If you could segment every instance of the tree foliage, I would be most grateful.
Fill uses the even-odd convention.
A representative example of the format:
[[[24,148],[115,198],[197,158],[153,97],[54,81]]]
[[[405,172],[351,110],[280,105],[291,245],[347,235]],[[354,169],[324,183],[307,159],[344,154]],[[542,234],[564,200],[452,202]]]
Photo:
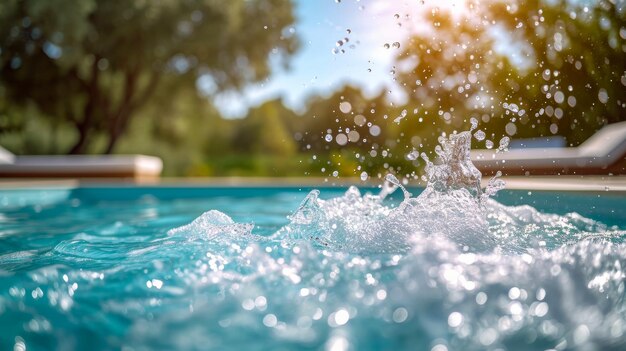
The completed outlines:
[[[41,114],[60,123],[71,123],[79,135],[70,153],[84,153],[95,134],[105,134],[108,138],[104,151],[110,153],[133,117],[149,101],[163,106],[169,102],[151,100],[158,88],[174,92],[183,85],[194,86],[200,75],[210,81],[216,91],[241,88],[246,83],[263,79],[271,73],[270,54],[283,61],[297,49],[297,40],[286,28],[294,22],[292,3],[284,0],[233,1],[197,0],[130,1],[126,0],[87,0],[78,2],[65,0],[10,0],[0,3],[0,83],[4,100],[18,106],[35,105]]]
[[[422,114],[439,122],[443,131],[455,129],[468,125],[470,116],[486,122],[486,127],[494,135],[504,132],[516,137],[548,136],[557,133],[566,136],[573,146],[583,141],[604,124],[624,120],[626,105],[626,8],[620,3],[604,0],[591,4],[562,0],[501,1],[495,0],[475,4],[458,18],[449,13],[435,10],[427,13],[424,23],[430,23],[428,30],[410,39],[398,61],[407,69],[399,76],[402,84],[410,94],[413,106],[422,110]]]
[[[478,119],[489,140],[494,141],[507,134],[515,138],[561,135],[572,145],[579,144],[603,125],[626,119],[626,12],[623,2],[601,0],[592,3],[567,0],[494,0],[471,3],[467,12],[448,13],[433,6],[419,23],[428,27],[402,44],[402,54],[397,58],[395,79],[410,98],[405,105],[392,105],[383,94],[366,97],[360,89],[348,85],[329,94],[312,95],[299,114],[284,106],[280,99],[267,101],[251,109],[245,119],[224,120],[208,99],[197,91],[198,78],[216,92],[237,88],[270,74],[272,55],[287,56],[295,50],[297,42],[285,28],[293,22],[291,5],[285,1],[167,1],[153,2],[113,0],[72,3],[66,0],[26,1],[10,0],[0,4],[0,127],[7,132],[2,144],[22,142],[25,150],[50,150],[49,146],[69,148],[67,126],[88,127],[84,135],[94,148],[107,149],[116,128],[126,130],[116,151],[153,154],[164,158],[166,175],[194,175],[335,176],[360,176],[362,171],[373,177],[390,172],[409,177],[419,176],[419,153],[434,151],[438,135],[468,129],[471,117]],[[138,67],[127,109],[119,112],[125,101],[128,75]],[[146,91],[150,103],[135,104]],[[94,76],[98,83],[88,89]],[[26,134],[14,132],[22,127]]]

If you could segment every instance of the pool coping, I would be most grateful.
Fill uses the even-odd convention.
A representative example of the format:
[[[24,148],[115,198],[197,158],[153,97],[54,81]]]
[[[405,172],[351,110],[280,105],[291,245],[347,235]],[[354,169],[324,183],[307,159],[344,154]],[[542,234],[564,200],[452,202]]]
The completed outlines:
[[[140,187],[195,188],[219,187],[266,188],[279,187],[284,188],[317,187],[323,188],[334,187],[346,187],[353,185],[360,187],[377,187],[381,182],[378,178],[364,182],[357,178],[318,178],[314,177],[300,178],[224,177],[214,178],[165,178],[146,180],[99,178],[89,179],[5,179],[0,181],[0,190],[17,189],[56,188],[71,189],[97,187]],[[515,190],[557,191],[580,192],[601,192],[626,193],[626,176],[510,176],[501,178],[506,182],[506,189]],[[421,181],[411,181],[408,186],[415,187],[422,187],[426,184]],[[488,182],[489,176],[483,179],[483,187]]]

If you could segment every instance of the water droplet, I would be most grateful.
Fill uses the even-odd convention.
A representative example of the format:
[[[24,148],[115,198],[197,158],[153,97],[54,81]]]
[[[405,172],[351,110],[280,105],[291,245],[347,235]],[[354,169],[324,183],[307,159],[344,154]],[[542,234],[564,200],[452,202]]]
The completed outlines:
[[[350,316],[348,311],[344,309],[341,309],[333,313],[334,321],[337,326],[341,326],[346,324],[349,320]]]
[[[351,142],[358,142],[360,137],[360,135],[357,131],[353,130],[352,130],[348,132],[348,140]]]
[[[549,309],[549,305],[545,302],[541,302],[537,304],[534,309],[534,315],[538,317],[542,317],[546,315],[548,313]]]
[[[510,136],[512,136],[516,134],[517,132],[517,127],[514,123],[510,122],[505,127],[505,132]]]
[[[607,91],[603,88],[602,87],[599,91],[598,96],[599,101],[604,104],[605,104],[608,102],[609,98]]]
[[[510,138],[505,136],[505,137],[502,138],[499,143],[499,147],[498,149],[502,151],[503,150],[507,148],[509,144],[510,140]]]
[[[483,305],[487,302],[488,298],[486,293],[482,292],[479,292],[476,296],[475,300],[478,305]]]
[[[156,288],[157,289],[161,289],[163,285],[163,281],[158,279],[152,279],[152,286]]]
[[[485,139],[486,135],[484,131],[480,130],[479,130],[474,133],[474,138],[475,136],[476,140],[481,141]]]
[[[380,289],[376,292],[376,296],[378,300],[385,300],[387,296],[387,294],[386,290],[382,289]]]
[[[478,81],[478,74],[477,76],[476,72],[473,71],[468,74],[468,79],[469,83],[474,84]]]
[[[380,127],[376,125],[372,125],[369,129],[369,131],[372,136],[376,136],[380,135],[381,131]]]
[[[351,112],[352,108],[351,104],[349,102],[345,101],[344,101],[339,104],[339,108],[341,112],[346,114]]]
[[[480,341],[483,345],[488,346],[492,344],[496,341],[498,337],[498,333],[495,329],[491,328],[487,328],[480,333],[479,337]]]
[[[521,290],[517,287],[513,287],[509,289],[508,295],[509,299],[514,300],[520,298],[521,292]]]
[[[351,349],[351,347],[350,343],[347,338],[341,335],[334,335],[326,342],[324,350],[329,351],[347,351]]]
[[[416,150],[412,150],[406,157],[407,159],[412,161],[417,159],[419,155],[419,152]]]
[[[365,181],[367,180],[369,176],[367,172],[363,171],[360,175],[360,177],[361,181]]]
[[[555,102],[559,104],[564,102],[565,98],[564,92],[558,91],[554,94],[554,98]]]
[[[384,46],[385,49],[389,49],[390,47],[391,46],[387,43],[385,43]]]
[[[348,141],[348,137],[345,134],[341,133],[339,135],[338,133],[335,139],[337,143],[338,144],[342,146],[346,145]]]
[[[23,338],[19,336],[16,336],[15,338],[15,342],[13,348],[14,351],[26,351],[27,349],[26,344]]]
[[[365,117],[362,115],[356,115],[354,118],[354,122],[357,126],[361,126],[365,125],[367,121]]]
[[[393,45],[393,47],[397,49],[401,47],[399,46],[401,46],[399,42],[394,42]]]
[[[491,149],[495,146],[494,145],[493,141],[489,140],[486,140],[485,145],[485,146],[487,149]]]
[[[325,141],[330,142],[331,142],[333,138],[331,134],[326,134],[325,139]]]
[[[392,319],[393,319],[395,323],[400,323],[405,322],[408,316],[408,312],[405,308],[401,307],[396,309],[395,309],[392,315]]]
[[[519,111],[519,106],[516,104],[515,103],[509,104],[505,102],[502,106],[507,110],[514,113],[518,113]]]
[[[477,128],[478,124],[478,120],[477,119],[472,117],[470,120],[471,128],[470,126],[470,131],[471,131]]]
[[[459,327],[463,322],[463,316],[461,313],[457,312],[453,312],[449,315],[448,320],[448,325],[453,328]]]
[[[573,96],[569,96],[567,100],[568,105],[571,107],[575,107],[577,102],[576,99],[577,98]]]
[[[588,327],[584,324],[581,324],[574,332],[573,338],[575,344],[581,344],[586,343],[590,336],[590,332]]]
[[[552,123],[549,128],[551,133],[554,134],[556,134],[558,131],[558,125],[554,123]]]
[[[263,320],[263,324],[267,327],[275,327],[277,324],[277,317],[273,314],[268,314],[264,316]]]

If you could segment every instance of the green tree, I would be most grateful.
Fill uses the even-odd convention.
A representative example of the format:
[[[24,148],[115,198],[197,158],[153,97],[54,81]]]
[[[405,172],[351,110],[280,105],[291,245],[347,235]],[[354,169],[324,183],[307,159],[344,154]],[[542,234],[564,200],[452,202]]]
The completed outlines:
[[[294,118],[295,114],[284,106],[280,99],[268,101],[255,108],[250,109],[246,117],[237,122],[237,128],[232,141],[232,145],[231,149],[237,152],[246,154],[288,156],[293,155],[296,151],[296,145],[293,137],[288,128],[289,120]]]
[[[509,90],[510,77],[513,67],[507,56],[501,55],[494,51],[495,41],[488,33],[487,27],[482,25],[482,19],[475,10],[459,20],[451,14],[442,10],[435,9],[424,14],[424,22],[432,24],[428,30],[413,37],[403,46],[404,50],[398,58],[398,66],[405,68],[398,73],[398,80],[408,93],[410,100],[406,107],[408,117],[400,121],[399,126],[403,134],[400,138],[400,145],[409,145],[421,151],[432,151],[437,143],[437,137],[443,132],[466,129],[471,117],[487,122],[504,114],[498,99]]]
[[[34,105],[46,117],[73,126],[78,136],[69,153],[84,153],[96,135],[103,134],[108,138],[103,152],[110,153],[138,111],[149,102],[163,106],[169,103],[168,99],[153,100],[156,90],[173,91],[183,85],[194,86],[200,76],[211,82],[216,92],[240,88],[246,83],[260,80],[271,74],[270,54],[286,60],[297,48],[297,40],[286,28],[294,23],[292,2],[284,0],[233,1],[195,0],[134,1],[124,0],[89,0],[77,2],[68,0],[8,0],[0,3],[0,71],[1,101],[8,101],[17,106]]]
[[[172,99],[165,107],[158,104],[150,104],[140,110],[130,124],[127,132],[121,137],[116,150],[122,153],[141,153],[159,156],[164,162],[164,175],[171,175],[184,176],[194,173],[194,169],[200,167],[208,155],[217,155],[219,150],[223,151],[230,141],[231,125],[230,121],[223,119],[212,103],[203,96],[192,86],[185,86],[176,90],[174,94],[161,90],[155,93],[154,99]]]
[[[626,8],[608,0],[602,0],[591,4],[565,0],[549,1],[544,0],[510,1],[495,0],[473,4],[472,8],[457,16],[435,9],[426,13],[423,23],[430,24],[429,29],[414,36],[406,43],[404,52],[398,57],[399,67],[409,67],[399,74],[399,80],[411,97],[407,110],[417,109],[421,123],[406,123],[405,131],[408,137],[419,135],[420,140],[437,135],[441,132],[468,128],[470,116],[486,123],[481,128],[486,129],[490,138],[505,132],[516,137],[546,136],[558,133],[565,136],[572,145],[580,143],[604,124],[624,120],[626,103]]]
[[[520,119],[531,132],[539,119],[545,127],[538,129],[546,134],[558,133],[566,136],[571,144],[578,144],[586,139],[604,124],[626,120],[626,8],[622,2],[603,0],[593,2],[530,0],[508,4],[498,1],[487,8],[489,14],[503,31],[510,33],[514,43],[526,49],[530,67],[517,67],[511,75],[517,78],[516,88],[508,91],[507,101],[523,104],[529,115]]]
[[[388,123],[387,119],[390,113],[389,106],[382,94],[369,99],[365,97],[360,89],[350,86],[344,86],[343,88],[335,92],[330,97],[314,96],[308,101],[306,113],[299,119],[299,131],[302,136],[300,142],[302,150],[325,151],[342,149],[352,146],[368,148],[374,145],[383,145],[386,137],[384,125]],[[353,135],[353,138],[349,138],[347,143],[339,144],[336,140],[337,134]],[[328,135],[333,138],[329,141],[325,139]],[[369,132],[372,126],[373,133]]]

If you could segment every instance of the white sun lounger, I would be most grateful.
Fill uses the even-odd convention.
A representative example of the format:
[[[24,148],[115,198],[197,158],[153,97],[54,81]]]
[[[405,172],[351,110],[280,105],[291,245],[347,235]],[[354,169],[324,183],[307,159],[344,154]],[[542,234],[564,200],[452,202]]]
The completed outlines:
[[[536,148],[514,149],[507,152],[497,152],[493,150],[473,150],[470,155],[474,164],[483,173],[492,174],[500,170],[506,175],[551,174],[626,174],[626,121],[605,126],[582,144],[576,147],[552,148]]]
[[[160,176],[163,165],[161,159],[153,156],[135,155],[82,155],[54,156],[17,156],[0,147],[0,177],[7,178],[33,177],[40,178],[56,178],[60,177],[69,178],[97,177],[102,178],[116,177],[135,178],[151,178]]]

